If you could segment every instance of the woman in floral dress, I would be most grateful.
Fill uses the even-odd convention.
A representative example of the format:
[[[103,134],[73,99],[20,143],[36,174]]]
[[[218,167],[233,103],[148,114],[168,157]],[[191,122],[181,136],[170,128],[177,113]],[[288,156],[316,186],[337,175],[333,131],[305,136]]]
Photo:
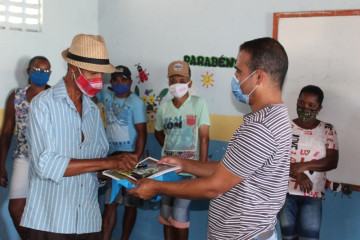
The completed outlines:
[[[27,73],[29,76],[29,85],[23,88],[19,88],[12,92],[8,98],[6,104],[5,115],[0,140],[0,186],[7,187],[8,183],[7,172],[5,168],[5,160],[10,146],[12,135],[15,134],[15,141],[13,155],[13,168],[12,177],[10,185],[9,207],[9,211],[15,226],[22,239],[27,239],[27,229],[19,226],[24,209],[29,186],[28,177],[29,163],[28,154],[28,145],[26,139],[26,122],[29,110],[29,105],[32,99],[39,93],[50,87],[47,85],[51,72],[51,66],[49,60],[41,56],[36,56],[31,59],[27,69]]]

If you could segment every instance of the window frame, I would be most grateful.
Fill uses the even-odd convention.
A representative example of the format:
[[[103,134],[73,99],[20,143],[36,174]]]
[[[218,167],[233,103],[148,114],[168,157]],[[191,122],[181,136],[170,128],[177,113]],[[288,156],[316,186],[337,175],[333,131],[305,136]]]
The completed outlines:
[[[43,0],[0,0],[0,30],[13,30],[31,32],[42,32],[42,27],[43,5]],[[17,9],[19,10],[19,12],[13,11]],[[17,20],[21,22],[15,22],[14,20]],[[32,10],[34,12],[28,12]],[[33,23],[30,22],[33,21]]]

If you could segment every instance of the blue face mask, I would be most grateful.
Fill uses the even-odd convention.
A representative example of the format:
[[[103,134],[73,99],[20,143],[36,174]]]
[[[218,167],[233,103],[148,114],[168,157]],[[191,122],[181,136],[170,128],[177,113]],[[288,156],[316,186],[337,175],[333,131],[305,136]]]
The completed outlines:
[[[118,83],[119,84],[111,84],[111,85],[113,89],[116,94],[120,95],[124,94],[128,92],[130,88],[130,85],[126,84],[122,84]]]
[[[235,74],[232,78],[231,84],[232,90],[232,91],[234,95],[237,99],[239,101],[246,104],[249,104],[249,98],[250,96],[257,87],[259,85],[256,85],[252,91],[248,94],[244,94],[241,89],[240,87],[241,85],[242,84],[254,74],[257,70],[256,70],[253,72],[246,78],[245,78],[240,84],[235,76]]]
[[[30,76],[29,74],[30,79],[37,87],[41,87],[45,85],[49,80],[50,75],[49,73],[41,72],[30,72]]]

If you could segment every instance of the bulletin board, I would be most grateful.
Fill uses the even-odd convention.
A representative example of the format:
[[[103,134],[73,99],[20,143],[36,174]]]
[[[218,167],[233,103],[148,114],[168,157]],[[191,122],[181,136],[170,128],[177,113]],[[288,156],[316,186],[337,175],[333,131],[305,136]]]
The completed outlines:
[[[291,119],[296,118],[296,102],[301,88],[310,84],[319,86],[324,92],[323,108],[317,118],[333,124],[337,131],[339,143],[339,161],[338,168],[329,172],[327,176],[330,181],[360,185],[360,143],[359,139],[360,131],[360,10],[343,10],[341,11],[326,11],[287,13],[274,13],[273,24],[273,37],[283,45],[289,57],[289,68],[283,90],[283,100],[288,107]]]

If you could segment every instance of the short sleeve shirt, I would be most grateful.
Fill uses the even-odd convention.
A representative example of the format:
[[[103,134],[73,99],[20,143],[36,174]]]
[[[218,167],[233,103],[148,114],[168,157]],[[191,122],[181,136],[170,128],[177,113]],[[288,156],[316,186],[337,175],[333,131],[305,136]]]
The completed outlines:
[[[338,150],[338,145],[337,134],[334,126],[328,123],[320,121],[317,127],[313,129],[304,129],[298,126],[293,122],[292,123],[293,135],[291,153],[291,162],[294,163],[314,161],[318,160],[325,157],[327,149],[333,149]],[[326,172],[307,171],[303,172],[309,177],[313,184],[313,188],[311,192],[307,193],[300,190],[300,188],[296,182],[296,180],[290,177],[288,189],[288,192],[293,195],[298,195],[312,197],[322,198],[324,197],[326,178]]]
[[[291,132],[290,120],[288,114],[286,106],[281,104],[277,105],[269,105],[257,111],[244,116],[243,123],[235,132],[230,141],[224,157],[220,163],[227,169],[235,175],[243,178],[243,181],[235,186],[227,192],[217,198],[211,200],[209,210],[208,239],[221,239],[226,240],[230,239],[245,240],[251,239],[266,231],[274,229],[276,222],[276,217],[284,202],[286,195],[290,162]]]
[[[109,143],[109,155],[114,152],[117,151],[133,152],[135,150],[135,146],[137,137],[137,132],[134,124],[147,123],[146,113],[146,109],[145,104],[139,97],[132,93],[126,98],[119,98],[115,96],[114,92],[106,89],[105,89],[96,95],[98,102],[103,104],[106,109],[106,133]]]
[[[201,125],[210,125],[210,121],[206,102],[201,98],[197,96],[192,96],[190,95],[182,105],[180,108],[176,108],[171,100],[162,103],[157,111],[155,127],[156,131],[160,131],[165,130],[166,132],[164,144],[162,151],[162,156],[166,156],[170,155],[182,157],[182,158],[198,160],[199,158],[199,145],[200,147],[198,130]]]

